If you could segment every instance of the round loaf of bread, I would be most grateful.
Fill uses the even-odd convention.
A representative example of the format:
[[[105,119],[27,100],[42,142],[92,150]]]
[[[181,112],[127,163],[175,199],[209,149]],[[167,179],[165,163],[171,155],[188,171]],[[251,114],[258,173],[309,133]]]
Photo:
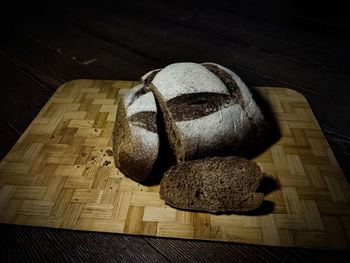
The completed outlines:
[[[252,146],[256,147],[260,137],[263,133],[265,122],[261,111],[255,102],[250,91],[240,78],[233,72],[217,64],[211,63],[196,64],[187,62],[185,63],[177,63],[169,65],[163,69],[147,73],[142,79],[146,87],[154,93],[162,111],[169,142],[178,162],[212,156],[241,155],[249,150]]]
[[[121,98],[118,107],[116,120],[113,132],[113,152],[115,164],[117,168],[126,175],[138,182],[145,181],[153,169],[158,156],[159,146],[159,137],[157,131],[157,122],[156,124],[157,109],[155,99],[151,92],[145,93],[142,85],[137,85],[127,94]]]

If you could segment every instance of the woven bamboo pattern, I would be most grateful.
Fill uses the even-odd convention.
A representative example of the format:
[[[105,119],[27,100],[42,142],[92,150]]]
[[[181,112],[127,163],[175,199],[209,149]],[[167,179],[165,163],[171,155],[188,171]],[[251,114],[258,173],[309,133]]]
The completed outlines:
[[[257,215],[215,215],[177,210],[165,204],[158,196],[159,186],[143,186],[127,178],[114,167],[111,139],[119,97],[138,82],[119,81],[77,80],[65,84],[58,89],[0,164],[0,222],[13,224],[83,230],[193,239],[215,240],[279,246],[320,248],[325,249],[350,249],[350,192],[349,185],[340,168],[305,98],[297,92],[284,88],[259,88],[259,93],[268,101],[277,119],[279,128],[282,136],[278,141],[255,159],[267,176],[274,179],[280,188],[266,195],[265,200],[273,202],[274,206],[272,213]]]

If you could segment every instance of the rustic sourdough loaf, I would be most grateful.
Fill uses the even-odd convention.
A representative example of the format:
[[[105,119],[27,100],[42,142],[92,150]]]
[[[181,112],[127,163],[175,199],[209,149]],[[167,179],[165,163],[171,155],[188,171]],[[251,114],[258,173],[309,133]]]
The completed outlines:
[[[262,134],[264,123],[264,118],[259,108],[254,101],[250,92],[247,87],[238,76],[231,71],[219,65],[212,63],[197,64],[193,63],[176,63],[168,66],[163,69],[151,71],[142,77],[145,88],[151,90],[156,97],[162,112],[170,145],[176,157],[177,162],[213,156],[240,155],[248,151],[252,146],[256,146]]]
[[[255,193],[263,176],[263,175],[258,165],[243,158],[230,156],[232,157],[216,157],[182,162],[172,167],[165,173],[160,185],[160,197],[173,207],[188,210],[196,210],[214,212],[242,211],[241,212],[253,210],[261,206],[263,201],[264,193]]]
[[[157,131],[157,108],[155,98],[151,92],[145,93],[142,85],[138,85],[131,89],[129,93],[122,97],[119,103],[117,113],[116,120],[113,132],[113,154],[116,167],[126,175],[139,182],[145,181],[152,171],[158,156],[159,148],[159,137]]]

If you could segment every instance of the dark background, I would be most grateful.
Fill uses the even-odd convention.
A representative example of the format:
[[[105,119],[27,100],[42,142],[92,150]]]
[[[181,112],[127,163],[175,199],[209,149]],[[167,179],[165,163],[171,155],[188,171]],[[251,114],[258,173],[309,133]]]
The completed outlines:
[[[67,81],[80,78],[137,80],[144,72],[179,61],[216,62],[234,70],[249,86],[285,86],[301,92],[308,100],[348,180],[350,176],[350,66],[350,27],[348,9],[341,1],[318,2],[314,1],[208,1],[130,1],[36,1],[23,3],[4,0],[0,5],[0,106],[0,159],[3,158],[59,85]],[[344,252],[254,246],[213,242],[205,242],[80,232],[4,225],[0,225],[0,261],[28,260],[35,261],[59,260],[64,261],[164,261],[269,261],[346,261],[350,253]]]

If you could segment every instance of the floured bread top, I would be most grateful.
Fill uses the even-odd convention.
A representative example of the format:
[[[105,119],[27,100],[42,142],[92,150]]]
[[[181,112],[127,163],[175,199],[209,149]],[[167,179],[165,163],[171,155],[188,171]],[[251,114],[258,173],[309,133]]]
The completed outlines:
[[[156,104],[154,96],[152,92],[147,92],[149,93],[144,94],[136,99],[135,100],[127,109],[127,116],[129,117],[133,115],[134,114],[141,112],[146,112],[148,111],[155,112],[157,111]]]
[[[159,151],[159,136],[157,132],[157,108],[155,99],[153,94],[144,90],[142,85],[138,85],[131,89],[129,93],[124,95],[119,102],[116,120],[113,132],[113,148],[115,165],[122,172],[138,182],[144,182],[151,175],[158,157]]]
[[[126,108],[133,103],[136,98],[140,96],[140,94],[144,93],[142,87],[143,89],[142,85],[136,85],[136,86],[130,89],[128,93],[127,93],[123,96],[124,104]]]
[[[126,109],[126,116],[128,120],[132,126],[136,126],[147,130],[156,134],[157,130],[156,120],[157,108],[155,98],[152,92],[145,92],[142,85],[140,84],[131,89],[129,93],[124,96],[124,106]]]
[[[185,159],[188,160],[212,156],[219,156],[223,155],[227,152],[231,152],[237,149],[245,137],[245,130],[249,125],[249,121],[240,105],[235,104],[206,116],[199,118],[194,121],[192,120],[177,122],[175,123],[183,133],[183,138],[186,142],[186,150]]]
[[[147,160],[154,160],[157,158],[158,152],[153,149],[158,148],[159,141],[159,137],[157,133],[154,132],[136,125],[131,125],[131,129],[133,136],[135,136],[137,143],[134,150],[136,150],[139,154],[134,155],[135,161],[139,161],[144,160],[147,164]]]
[[[262,117],[260,109],[256,104],[249,89],[239,76],[229,69],[221,65],[215,63],[209,62],[205,62],[207,63],[201,63],[205,66],[214,66],[221,70],[227,72],[234,81],[239,88],[240,88],[240,92],[242,97],[243,103],[242,102],[245,111],[250,119],[258,118]]]
[[[162,96],[165,101],[167,101],[176,97],[187,94],[200,93],[206,93],[204,92],[213,93],[223,94],[230,95],[225,85],[218,77],[203,66],[199,64],[187,62],[182,63],[177,63],[169,65],[157,73],[153,79],[152,83],[157,89]]]

